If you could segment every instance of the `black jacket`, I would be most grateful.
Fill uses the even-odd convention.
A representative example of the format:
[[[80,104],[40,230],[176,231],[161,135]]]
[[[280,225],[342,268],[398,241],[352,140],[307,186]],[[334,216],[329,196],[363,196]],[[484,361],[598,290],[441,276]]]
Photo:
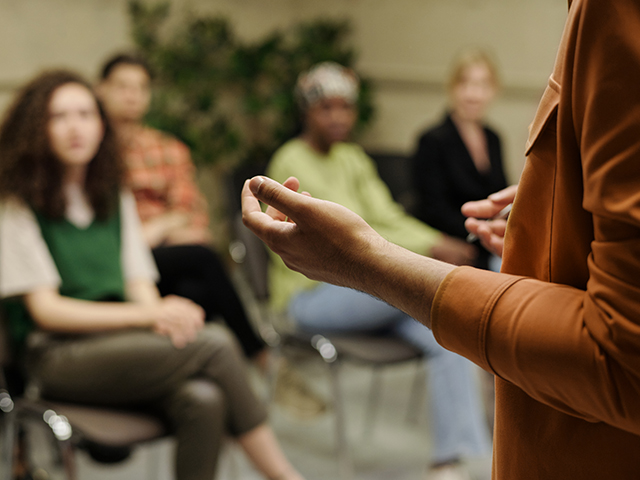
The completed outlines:
[[[486,174],[481,174],[477,169],[451,117],[447,115],[442,123],[428,130],[420,137],[416,153],[413,158],[413,175],[414,187],[417,194],[417,203],[414,215],[433,227],[454,237],[466,238],[467,232],[464,226],[465,218],[460,211],[461,206],[466,202],[485,198],[490,194],[507,187],[507,183],[503,169],[500,139],[495,132],[484,126],[489,153],[491,168]],[[477,266],[485,268],[489,254],[483,248]]]

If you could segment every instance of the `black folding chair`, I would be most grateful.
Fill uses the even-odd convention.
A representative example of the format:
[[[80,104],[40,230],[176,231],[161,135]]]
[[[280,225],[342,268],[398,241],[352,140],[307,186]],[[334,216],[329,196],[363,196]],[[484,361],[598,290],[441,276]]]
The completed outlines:
[[[349,479],[353,477],[353,464],[347,439],[343,395],[339,376],[340,366],[346,361],[370,366],[374,369],[366,415],[365,435],[370,435],[377,406],[378,393],[381,386],[381,371],[384,367],[405,362],[417,362],[419,368],[413,385],[409,409],[410,413],[417,410],[422,376],[423,352],[403,339],[392,336],[362,335],[310,335],[296,331],[286,319],[272,311],[269,305],[269,292],[267,274],[269,260],[266,245],[243,225],[240,213],[234,220],[235,241],[231,245],[232,256],[241,266],[244,282],[248,285],[255,308],[259,312],[260,322],[259,329],[265,340],[274,350],[276,359],[273,363],[275,367],[271,374],[271,391],[273,392],[278,368],[281,362],[277,361],[280,357],[289,357],[298,358],[301,353],[311,354],[322,359],[329,368],[335,414],[336,452],[341,479]]]

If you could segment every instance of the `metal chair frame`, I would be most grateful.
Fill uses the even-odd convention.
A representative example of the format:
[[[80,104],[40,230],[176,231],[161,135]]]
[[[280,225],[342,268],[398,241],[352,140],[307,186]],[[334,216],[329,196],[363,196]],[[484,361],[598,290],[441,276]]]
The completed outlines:
[[[258,317],[260,334],[273,349],[275,356],[270,375],[270,396],[273,393],[278,372],[279,359],[295,353],[310,353],[322,360],[329,369],[335,416],[336,453],[340,478],[346,480],[353,478],[354,467],[346,432],[344,401],[339,374],[340,366],[346,361],[372,366],[373,370],[365,426],[363,434],[367,436],[372,433],[373,419],[378,406],[378,392],[381,387],[381,371],[384,367],[405,362],[416,362],[419,368],[413,383],[409,407],[409,416],[416,409],[423,379],[422,368],[424,361],[423,352],[402,339],[369,335],[315,335],[311,336],[295,331],[286,319],[272,311],[269,305],[269,295],[267,283],[267,274],[268,254],[265,245],[242,224],[241,215],[238,214],[234,220],[235,241],[230,246],[231,257],[241,266],[242,275],[237,280],[245,284],[244,290],[250,290],[254,311]],[[381,351],[388,351],[388,355],[381,355]]]
[[[75,451],[88,441],[100,446],[132,449],[136,446],[161,438],[169,434],[168,430],[160,419],[146,414],[126,410],[89,407],[78,404],[66,404],[46,401],[39,397],[38,389],[28,384],[24,396],[12,396],[5,377],[4,370],[11,360],[4,317],[0,316],[0,441],[0,479],[11,479],[14,465],[14,459],[20,436],[24,435],[30,422],[44,428],[50,440],[56,468],[60,468],[67,480],[77,480],[77,474],[75,460]],[[123,425],[134,426],[138,431],[135,439],[129,441],[126,434],[119,439],[113,433],[118,433],[117,429]],[[109,435],[101,435],[102,425],[109,421],[110,428]],[[156,473],[149,471],[149,480],[155,479]]]

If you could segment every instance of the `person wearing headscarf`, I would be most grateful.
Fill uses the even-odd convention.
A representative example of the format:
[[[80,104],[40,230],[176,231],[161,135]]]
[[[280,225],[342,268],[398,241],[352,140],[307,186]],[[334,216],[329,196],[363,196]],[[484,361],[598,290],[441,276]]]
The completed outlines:
[[[328,62],[317,65],[300,75],[295,92],[302,116],[303,128],[300,135],[284,144],[274,155],[267,169],[267,175],[281,182],[292,176],[299,178],[301,190],[308,192],[314,197],[339,203],[359,213],[384,237],[413,251],[460,264],[472,262],[473,248],[462,241],[448,237],[410,216],[393,200],[388,188],[378,175],[374,162],[359,145],[348,141],[357,117],[359,80],[353,71],[335,63]],[[308,333],[367,333],[402,337],[424,351],[430,365],[428,378],[434,447],[429,478],[465,479],[469,473],[456,463],[468,456],[488,456],[490,452],[490,436],[484,418],[473,367],[468,361],[438,346],[431,332],[404,313],[375,298],[357,291],[311,280],[287,268],[275,254],[269,273],[273,307],[288,314],[297,328]]]

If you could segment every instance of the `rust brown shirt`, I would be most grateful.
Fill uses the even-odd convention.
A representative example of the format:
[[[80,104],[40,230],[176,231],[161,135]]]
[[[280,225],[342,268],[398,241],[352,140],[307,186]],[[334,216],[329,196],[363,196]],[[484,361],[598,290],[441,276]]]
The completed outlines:
[[[454,270],[439,289],[432,312],[434,335],[444,346],[466,356],[496,375],[497,405],[493,475],[495,479],[640,479],[640,2],[636,0],[574,0],[570,5],[569,15],[553,72],[530,130],[526,163],[505,240],[504,274],[495,274],[464,267]]]

